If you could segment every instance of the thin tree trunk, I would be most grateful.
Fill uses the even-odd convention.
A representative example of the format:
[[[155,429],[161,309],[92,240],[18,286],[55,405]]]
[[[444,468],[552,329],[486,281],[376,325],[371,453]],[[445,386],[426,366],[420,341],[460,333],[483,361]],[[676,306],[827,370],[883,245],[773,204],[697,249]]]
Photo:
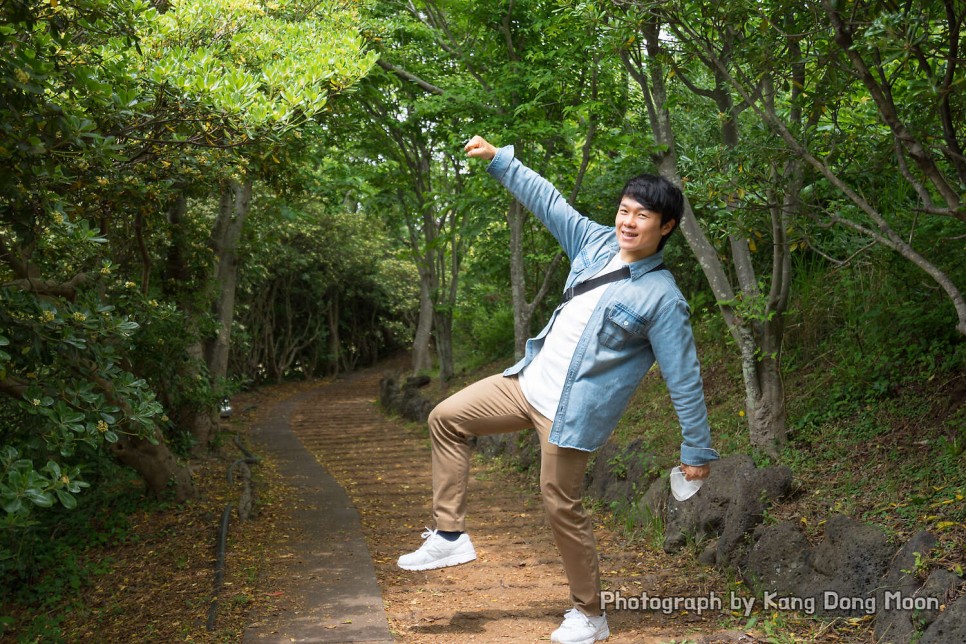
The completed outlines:
[[[507,210],[507,219],[510,235],[510,274],[514,327],[514,353],[517,360],[524,356],[525,344],[529,336],[532,311],[526,297],[526,291],[525,270],[523,252],[523,230],[526,214],[520,203],[514,199]]]
[[[329,301],[328,312],[328,341],[329,355],[328,360],[327,375],[338,375],[342,362],[341,340],[339,330],[339,306],[337,294],[333,294]]]
[[[191,303],[191,298],[184,285],[192,282],[198,276],[193,276],[185,258],[188,254],[187,246],[190,242],[191,236],[186,227],[187,201],[183,193],[176,197],[167,210],[167,220],[171,233],[171,240],[165,263],[165,275],[162,283],[165,294],[178,302],[187,319],[189,328],[193,331],[198,328],[199,313]],[[193,403],[187,402],[169,412],[173,418],[177,418],[193,438],[192,455],[199,456],[207,451],[214,423],[211,410],[200,409]],[[198,340],[187,347],[186,352],[188,358],[182,368],[182,375],[188,379],[201,378],[202,371],[201,366],[205,361],[203,344]]]
[[[235,293],[237,281],[237,248],[245,221],[249,213],[252,199],[252,181],[249,179],[242,183],[231,181],[223,188],[218,217],[212,231],[211,239],[217,258],[215,281],[217,288],[217,294],[214,306],[214,314],[218,324],[217,336],[207,345],[206,356],[210,375],[215,383],[226,378],[230,345],[231,327],[234,315]]]
[[[432,369],[432,357],[430,349],[433,327],[433,302],[432,291],[434,290],[432,270],[419,269],[420,280],[419,313],[413,341],[412,362],[413,375]]]

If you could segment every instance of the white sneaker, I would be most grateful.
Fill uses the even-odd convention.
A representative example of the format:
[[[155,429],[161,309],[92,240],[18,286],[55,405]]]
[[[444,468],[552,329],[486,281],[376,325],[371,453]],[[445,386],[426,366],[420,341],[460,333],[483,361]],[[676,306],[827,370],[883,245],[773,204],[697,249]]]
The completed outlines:
[[[419,549],[411,553],[403,555],[398,559],[398,566],[405,570],[419,571],[459,565],[476,559],[476,553],[468,535],[464,533],[454,541],[449,541],[438,535],[436,530],[427,529],[421,536],[425,541]]]
[[[607,639],[610,634],[605,613],[597,617],[588,617],[578,609],[574,608],[565,613],[564,619],[560,627],[551,634],[551,641],[560,644],[590,644]]]

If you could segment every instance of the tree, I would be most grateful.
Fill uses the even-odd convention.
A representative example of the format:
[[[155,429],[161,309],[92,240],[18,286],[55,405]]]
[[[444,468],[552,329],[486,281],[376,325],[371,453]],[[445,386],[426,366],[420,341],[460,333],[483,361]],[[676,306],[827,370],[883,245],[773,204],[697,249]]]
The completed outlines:
[[[0,491],[8,523],[24,522],[32,507],[47,507],[56,499],[70,508],[83,480],[79,463],[88,449],[108,449],[122,462],[137,469],[154,493],[165,491],[172,482],[176,497],[192,494],[190,476],[163,442],[164,413],[146,382],[133,374],[133,362],[125,350],[128,339],[139,327],[131,312],[100,296],[116,283],[111,262],[99,255],[105,241],[94,222],[104,219],[104,202],[93,197],[92,188],[110,184],[105,178],[121,155],[112,133],[135,113],[129,101],[133,84],[128,71],[136,31],[150,18],[141,2],[110,3],[93,0],[65,7],[54,3],[27,3],[5,8],[0,29],[0,125],[4,132],[0,160],[7,170],[0,181],[0,285],[4,302],[0,343],[18,349],[0,354],[0,391],[7,395],[2,404],[4,419],[4,469]]]
[[[966,12],[960,3],[907,3],[900,7],[877,1],[855,3],[846,15],[835,3],[825,1],[807,9],[776,3],[772,11],[756,14],[762,40],[748,48],[759,53],[747,67],[726,69],[719,58],[709,58],[729,84],[749,104],[761,121],[779,135],[793,155],[814,172],[804,187],[810,194],[809,208],[819,224],[847,227],[892,250],[926,273],[945,291],[956,311],[959,333],[966,333],[966,300],[938,259],[927,259],[927,251],[915,249],[915,232],[921,216],[966,221],[960,193],[965,178],[962,148],[964,106],[956,89],[964,83],[959,54],[965,43],[962,28]],[[869,163],[858,167],[841,150],[860,150]],[[805,123],[788,117],[788,104],[807,116]],[[869,176],[877,177],[881,189],[869,189]],[[682,32],[688,39],[696,33],[691,26]],[[791,96],[780,89],[793,82]],[[704,51],[708,50],[707,42],[698,40]],[[950,230],[961,230],[961,226],[951,223]]]
[[[395,258],[387,238],[377,234],[367,220],[352,213],[325,212],[314,199],[293,205],[277,198],[256,206],[259,213],[247,230],[241,253],[248,258],[240,274],[239,301],[243,303],[236,321],[237,340],[233,344],[233,374],[251,380],[280,382],[284,377],[332,375],[353,369],[357,364],[371,364],[401,343],[397,321],[411,318],[417,280],[412,266]]]
[[[616,65],[605,58],[598,33],[552,3],[505,3],[495,8],[491,2],[426,2],[398,5],[399,12],[407,19],[398,28],[408,35],[384,41],[380,65],[418,95],[443,96],[451,103],[450,112],[462,135],[450,144],[458,151],[469,136],[480,131],[498,141],[517,144],[517,154],[560,185],[569,186],[567,192],[572,202],[578,198],[585,175],[599,153],[596,143],[601,127],[614,127],[621,117],[623,86]],[[497,195],[507,206],[504,213],[509,231],[510,292],[513,310],[516,350],[519,355],[531,331],[531,320],[555,282],[563,255],[546,249],[554,247],[549,237],[516,202]],[[472,186],[475,194],[493,194],[492,187]],[[542,266],[534,270],[534,260],[545,256]],[[425,52],[436,52],[435,61]],[[477,203],[475,210],[486,209]]]
[[[12,171],[0,178],[0,282],[5,300],[0,345],[32,347],[32,351],[0,353],[0,391],[6,394],[0,415],[17,420],[17,432],[6,428],[2,498],[9,517],[24,517],[31,506],[49,505],[55,495],[64,505],[80,487],[82,471],[69,468],[83,450],[109,448],[120,461],[135,468],[157,495],[173,487],[178,499],[192,494],[191,476],[166,445],[165,435],[178,433],[155,392],[171,404],[189,400],[200,407],[211,400],[211,388],[192,384],[203,371],[192,366],[190,341],[203,337],[205,312],[214,300],[222,333],[216,333],[208,354],[215,369],[223,373],[232,311],[235,240],[248,212],[245,196],[255,177],[273,174],[274,159],[300,128],[323,113],[329,97],[355,83],[373,64],[356,32],[354,8],[340,2],[222,3],[182,2],[160,14],[144,2],[84,0],[77,3],[21,3],[4,9],[0,33],[0,125],[4,132],[0,160]],[[198,225],[211,210],[190,210],[213,196],[225,197],[220,215],[208,221],[216,253],[204,250],[205,229]],[[193,294],[170,285],[184,275],[202,287]],[[179,333],[167,339],[152,332],[176,319]],[[213,300],[206,299],[214,275],[227,286]],[[158,301],[167,294],[180,297],[181,313]],[[160,359],[173,344],[183,352],[172,361]],[[203,445],[207,437],[200,429],[195,435]],[[162,223],[169,215],[171,231]]]

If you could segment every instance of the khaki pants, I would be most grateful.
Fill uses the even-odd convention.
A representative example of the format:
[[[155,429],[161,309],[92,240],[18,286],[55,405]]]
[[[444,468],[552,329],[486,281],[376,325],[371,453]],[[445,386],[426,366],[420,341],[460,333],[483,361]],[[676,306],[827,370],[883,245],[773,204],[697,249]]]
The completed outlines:
[[[539,435],[541,450],[540,488],[543,501],[568,580],[574,606],[589,616],[601,614],[599,602],[600,584],[598,557],[592,524],[582,505],[583,480],[590,453],[581,450],[558,447],[548,442],[551,422],[527,402],[516,377],[505,377],[498,374],[474,383],[440,403],[430,414],[429,424],[432,441],[433,507],[437,530],[462,532],[465,528],[466,493],[471,451],[467,441],[471,437],[511,432],[534,427]]]

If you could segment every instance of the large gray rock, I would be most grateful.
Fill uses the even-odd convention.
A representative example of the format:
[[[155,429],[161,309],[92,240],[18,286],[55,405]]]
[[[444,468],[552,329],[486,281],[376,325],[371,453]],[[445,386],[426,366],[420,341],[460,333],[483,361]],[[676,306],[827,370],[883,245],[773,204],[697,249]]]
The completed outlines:
[[[877,527],[861,523],[842,515],[836,515],[827,521],[824,540],[812,549],[796,524],[789,522],[760,528],[755,534],[756,540],[748,555],[744,570],[744,578],[751,586],[780,598],[790,598],[805,605],[805,611],[816,615],[858,617],[875,614],[877,587],[895,551],[884,532]]]
[[[945,644],[966,642],[966,593],[946,608],[932,624],[927,628],[918,644]]]
[[[886,593],[897,593],[903,597],[915,597],[921,585],[914,573],[917,566],[917,556],[925,557],[936,545],[936,538],[928,532],[919,532],[910,539],[898,552],[893,559],[876,592],[876,604],[878,608],[874,625],[875,639],[882,644],[904,644],[911,641],[918,629],[913,622],[914,614],[912,610],[896,609],[886,604]]]
[[[788,521],[770,526],[761,526],[754,533],[755,542],[748,555],[744,573],[746,579],[750,579],[757,588],[779,593],[783,596],[810,597],[816,575],[812,563],[812,552],[808,541],[797,523]]]
[[[477,437],[476,442],[476,449],[485,456],[492,457],[503,456],[510,460],[514,466],[522,471],[539,471],[540,455],[539,438],[535,430],[526,430],[522,431]]]
[[[817,545],[813,553],[813,566],[818,574],[816,591],[821,591],[824,599],[822,613],[831,616],[860,616],[875,613],[875,594],[878,584],[896,551],[884,531],[873,525],[861,523],[843,515],[836,515],[827,520],[824,540]]]
[[[773,467],[758,469],[750,457],[742,454],[728,456],[712,463],[710,475],[695,497],[682,502],[667,498],[664,551],[673,552],[681,548],[690,540],[698,541],[718,537],[715,553],[716,564],[727,567],[731,562],[740,560],[748,536],[762,520],[766,505],[790,493],[792,481],[791,471],[786,467]]]
[[[433,402],[422,396],[418,390],[431,382],[428,376],[422,376],[405,378],[388,373],[380,380],[380,404],[385,408],[399,415],[408,420],[419,422],[426,422],[430,413],[435,406]]]

